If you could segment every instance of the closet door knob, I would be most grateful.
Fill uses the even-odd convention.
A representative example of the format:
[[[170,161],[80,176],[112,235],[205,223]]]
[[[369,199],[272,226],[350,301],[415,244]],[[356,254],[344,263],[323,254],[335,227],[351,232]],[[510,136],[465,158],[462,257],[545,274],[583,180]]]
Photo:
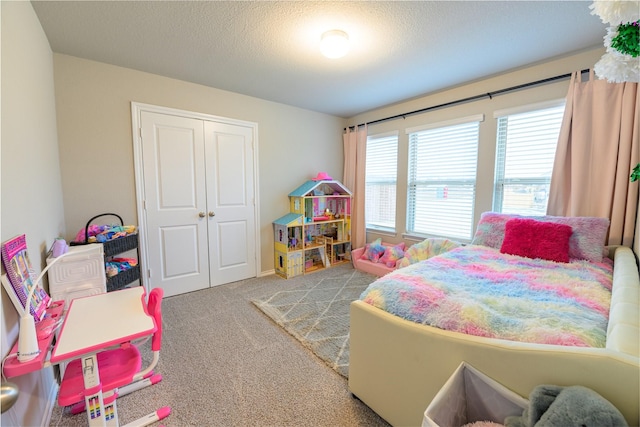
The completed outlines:
[[[204,218],[206,216],[204,212],[201,212],[198,214],[200,218]]]
[[[216,214],[212,211],[209,211],[208,215],[210,216],[208,217],[214,217],[215,215]]]

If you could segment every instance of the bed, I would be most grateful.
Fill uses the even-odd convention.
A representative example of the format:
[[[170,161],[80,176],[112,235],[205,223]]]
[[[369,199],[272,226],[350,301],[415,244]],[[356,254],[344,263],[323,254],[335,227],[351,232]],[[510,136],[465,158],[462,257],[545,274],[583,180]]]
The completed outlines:
[[[578,285],[548,290],[553,294],[566,293],[592,279],[598,282],[600,276],[610,275],[609,282],[592,289],[581,289],[574,294],[570,306],[568,318],[580,317],[574,306],[591,308],[585,316],[595,323],[576,332],[572,325],[564,326],[564,333],[554,335],[546,330],[523,338],[531,342],[519,341],[514,335],[524,327],[511,319],[501,323],[517,325],[503,334],[488,329],[477,318],[470,322],[446,320],[441,323],[429,318],[423,303],[415,304],[406,288],[407,274],[427,274],[424,265],[413,265],[396,271],[373,282],[361,298],[351,303],[349,385],[351,392],[391,424],[397,426],[420,426],[427,405],[462,361],[469,364],[525,398],[539,384],[583,385],[596,391],[616,406],[632,426],[640,424],[640,354],[638,315],[640,287],[636,257],[630,248],[620,246],[604,248],[603,244],[608,224],[601,219],[544,217],[528,218],[486,212],[482,217],[472,244],[419,263],[452,266],[448,275],[460,281],[459,267],[449,264],[459,251],[478,269],[479,258],[489,258],[500,272],[508,264],[522,261],[526,275],[548,263],[553,271],[559,262],[502,252],[502,246],[512,243],[513,237],[526,235],[527,227],[548,223],[569,225],[568,242],[554,234],[547,240],[546,228],[535,230],[534,238],[523,240],[555,245],[559,239],[565,244],[558,253],[570,253],[569,272],[559,282],[577,280]],[[381,291],[395,281],[400,284],[399,297],[384,296]],[[529,292],[544,288],[544,280],[525,282]],[[422,300],[438,300],[433,287]],[[488,286],[481,277],[474,277],[473,282]],[[443,324],[454,323],[453,330],[446,330]],[[384,310],[410,316],[408,320]],[[554,247],[545,246],[546,253],[554,253]],[[582,277],[590,267],[592,277]],[[521,289],[512,292],[532,296]],[[525,322],[524,330],[533,328]],[[492,300],[487,295],[477,297]],[[533,326],[542,323],[534,319]],[[464,275],[476,274],[467,270]],[[603,257],[606,248],[609,256]]]

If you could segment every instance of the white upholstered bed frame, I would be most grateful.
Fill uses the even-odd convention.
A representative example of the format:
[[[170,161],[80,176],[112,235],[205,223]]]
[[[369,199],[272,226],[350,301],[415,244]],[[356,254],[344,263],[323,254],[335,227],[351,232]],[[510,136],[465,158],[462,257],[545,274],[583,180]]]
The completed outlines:
[[[541,384],[570,385],[583,385],[596,391],[612,403],[622,412],[630,426],[640,425],[640,342],[639,315],[640,283],[635,256],[631,249],[624,247],[611,247],[610,256],[614,261],[614,275],[611,307],[606,348],[589,348],[525,343],[471,336],[422,325],[402,319],[358,300],[350,305],[350,342],[349,387],[351,392],[382,417],[394,426],[419,426],[428,404],[461,362],[465,361],[510,389],[526,398],[534,387]]]

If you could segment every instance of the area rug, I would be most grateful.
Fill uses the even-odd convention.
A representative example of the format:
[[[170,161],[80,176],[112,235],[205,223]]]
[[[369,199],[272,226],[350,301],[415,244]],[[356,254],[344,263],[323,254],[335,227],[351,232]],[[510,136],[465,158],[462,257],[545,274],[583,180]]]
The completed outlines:
[[[369,284],[378,277],[355,270],[350,264],[343,264],[320,271],[288,279],[283,279],[283,289],[270,296],[251,301],[269,317],[340,374],[346,378],[348,377],[349,354],[349,306],[352,301],[356,300]]]

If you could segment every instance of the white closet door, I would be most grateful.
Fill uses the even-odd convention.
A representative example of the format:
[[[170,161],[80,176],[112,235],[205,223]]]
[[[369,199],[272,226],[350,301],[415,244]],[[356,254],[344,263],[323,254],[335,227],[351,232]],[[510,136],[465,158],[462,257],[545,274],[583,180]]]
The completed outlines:
[[[142,111],[141,116],[141,133],[143,158],[147,240],[148,277],[149,289],[162,287],[166,297],[209,287],[209,272],[206,203],[203,120],[194,119]]]
[[[209,249],[210,282],[212,286],[240,280],[256,276],[255,202],[254,173],[254,143],[253,128],[232,124],[213,122],[204,122],[205,140],[207,206]]]
[[[255,125],[188,115],[162,110],[143,110],[139,111],[140,143],[140,160],[136,176],[140,178],[138,206],[142,206],[143,226],[145,236],[146,282],[148,289],[163,287],[166,297],[257,276],[257,241],[259,237],[256,223],[255,152]]]

